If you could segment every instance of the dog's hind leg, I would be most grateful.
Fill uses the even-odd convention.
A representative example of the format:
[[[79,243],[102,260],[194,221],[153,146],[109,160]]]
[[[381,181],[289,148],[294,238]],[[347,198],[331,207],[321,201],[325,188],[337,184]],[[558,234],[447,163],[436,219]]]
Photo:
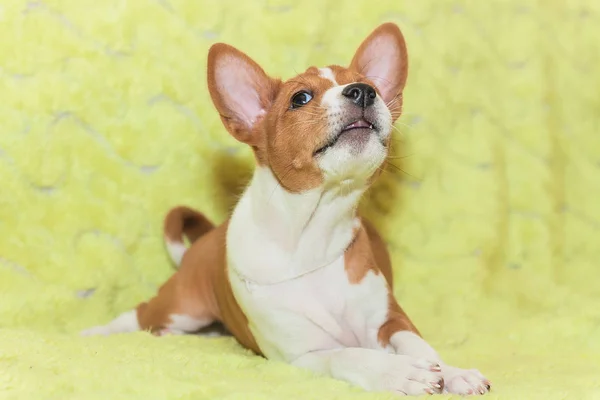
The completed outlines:
[[[81,335],[85,336],[100,335],[107,335],[117,333],[121,333],[134,332],[140,330],[140,327],[138,322],[136,310],[131,310],[121,314],[109,323],[105,325],[92,327],[81,332]]]
[[[96,335],[107,335],[119,333],[127,333],[141,330],[148,331],[156,335],[194,333],[212,324],[216,319],[213,312],[211,312],[208,297],[196,291],[192,291],[187,283],[187,277],[178,272],[171,277],[159,290],[158,294],[147,302],[139,304],[135,309],[123,313],[106,325],[93,327],[80,333],[85,336]]]
[[[150,331],[156,335],[194,333],[208,326],[214,322],[218,313],[213,287],[216,268],[223,266],[224,252],[219,250],[224,248],[224,229],[215,229],[214,224],[201,213],[185,206],[172,208],[165,218],[164,227],[165,240],[173,261],[179,266],[185,253],[192,251],[189,259],[159,290],[157,295],[147,302],[141,303],[133,310],[125,312],[106,325],[93,327],[82,332],[82,335],[105,335],[132,332],[141,330]],[[186,248],[183,241],[185,235],[191,244],[196,250]]]

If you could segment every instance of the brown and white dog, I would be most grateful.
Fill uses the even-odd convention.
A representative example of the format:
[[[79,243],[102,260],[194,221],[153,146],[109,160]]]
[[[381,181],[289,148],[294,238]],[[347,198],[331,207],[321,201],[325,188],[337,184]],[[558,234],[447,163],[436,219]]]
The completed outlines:
[[[286,82],[270,77],[247,55],[226,44],[214,44],[208,54],[208,88],[226,129],[237,139],[252,147],[258,167],[228,221],[216,227],[202,214],[183,206],[171,210],[165,220],[165,237],[171,256],[180,268],[160,289],[155,297],[105,325],[83,331],[88,335],[148,330],[158,335],[192,333],[220,320],[242,345],[269,359],[279,360],[358,385],[369,391],[389,391],[407,395],[432,393],[483,394],[490,390],[490,384],[477,370],[466,370],[444,364],[434,349],[424,340],[393,297],[392,270],[386,246],[371,224],[357,215],[358,201],[379,173],[387,158],[392,126],[402,111],[402,95],[407,76],[407,53],[403,37],[397,26],[387,22],[376,29],[359,47],[348,68],[339,66],[313,67]],[[184,234],[192,244],[188,249],[184,244]]]

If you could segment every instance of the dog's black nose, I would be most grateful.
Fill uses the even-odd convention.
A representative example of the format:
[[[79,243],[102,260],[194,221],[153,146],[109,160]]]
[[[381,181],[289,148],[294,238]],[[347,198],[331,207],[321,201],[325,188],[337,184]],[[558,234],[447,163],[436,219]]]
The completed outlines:
[[[366,84],[362,83],[355,83],[347,86],[342,90],[342,95],[350,99],[354,103],[359,106],[363,108],[373,105],[376,97],[376,92],[374,88]]]

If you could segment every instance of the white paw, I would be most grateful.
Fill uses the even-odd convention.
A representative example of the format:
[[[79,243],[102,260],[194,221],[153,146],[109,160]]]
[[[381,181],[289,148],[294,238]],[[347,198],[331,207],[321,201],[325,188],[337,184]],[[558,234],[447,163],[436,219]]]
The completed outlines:
[[[392,355],[393,359],[390,359],[383,374],[376,379],[377,383],[373,389],[378,390],[395,392],[401,395],[417,396],[417,395],[441,393],[444,388],[444,382],[440,366],[435,362],[415,358],[403,355]]]
[[[184,331],[172,328],[165,328],[158,330],[155,334],[156,336],[160,336],[179,335],[184,335],[185,333]]]
[[[491,383],[476,369],[467,370],[449,366],[443,366],[442,370],[445,386],[445,392],[462,395],[482,395],[489,392],[491,389]]]
[[[134,332],[140,329],[137,319],[137,314],[135,310],[131,310],[121,314],[107,325],[92,327],[81,332],[81,336],[105,335],[104,336],[112,334],[121,333]]]
[[[81,331],[80,334],[82,336],[93,336],[102,335],[104,336],[109,335],[112,333],[110,328],[107,326],[97,326]]]

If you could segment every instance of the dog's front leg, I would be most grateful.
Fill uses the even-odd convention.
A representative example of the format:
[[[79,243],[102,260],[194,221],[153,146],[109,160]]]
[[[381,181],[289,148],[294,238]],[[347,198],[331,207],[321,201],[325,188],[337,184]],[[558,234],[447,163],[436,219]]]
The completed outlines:
[[[444,392],[463,395],[478,394],[486,394],[490,389],[490,382],[479,371],[474,369],[468,370],[451,366],[444,363],[432,346],[427,343],[421,336],[414,332],[405,330],[405,316],[399,314],[397,324],[398,329],[390,335],[389,344],[393,349],[396,354],[414,357],[424,358],[439,363],[442,369],[442,375],[444,379]],[[394,322],[393,316],[387,324],[392,326]]]
[[[340,349],[317,351],[308,353],[295,360],[292,364],[299,367],[309,369],[319,374],[326,375],[339,380],[343,380],[369,391],[389,391],[404,395],[417,395],[441,393],[443,386],[443,381],[440,367],[436,362],[404,355],[397,355],[375,350],[360,348],[345,348]]]

